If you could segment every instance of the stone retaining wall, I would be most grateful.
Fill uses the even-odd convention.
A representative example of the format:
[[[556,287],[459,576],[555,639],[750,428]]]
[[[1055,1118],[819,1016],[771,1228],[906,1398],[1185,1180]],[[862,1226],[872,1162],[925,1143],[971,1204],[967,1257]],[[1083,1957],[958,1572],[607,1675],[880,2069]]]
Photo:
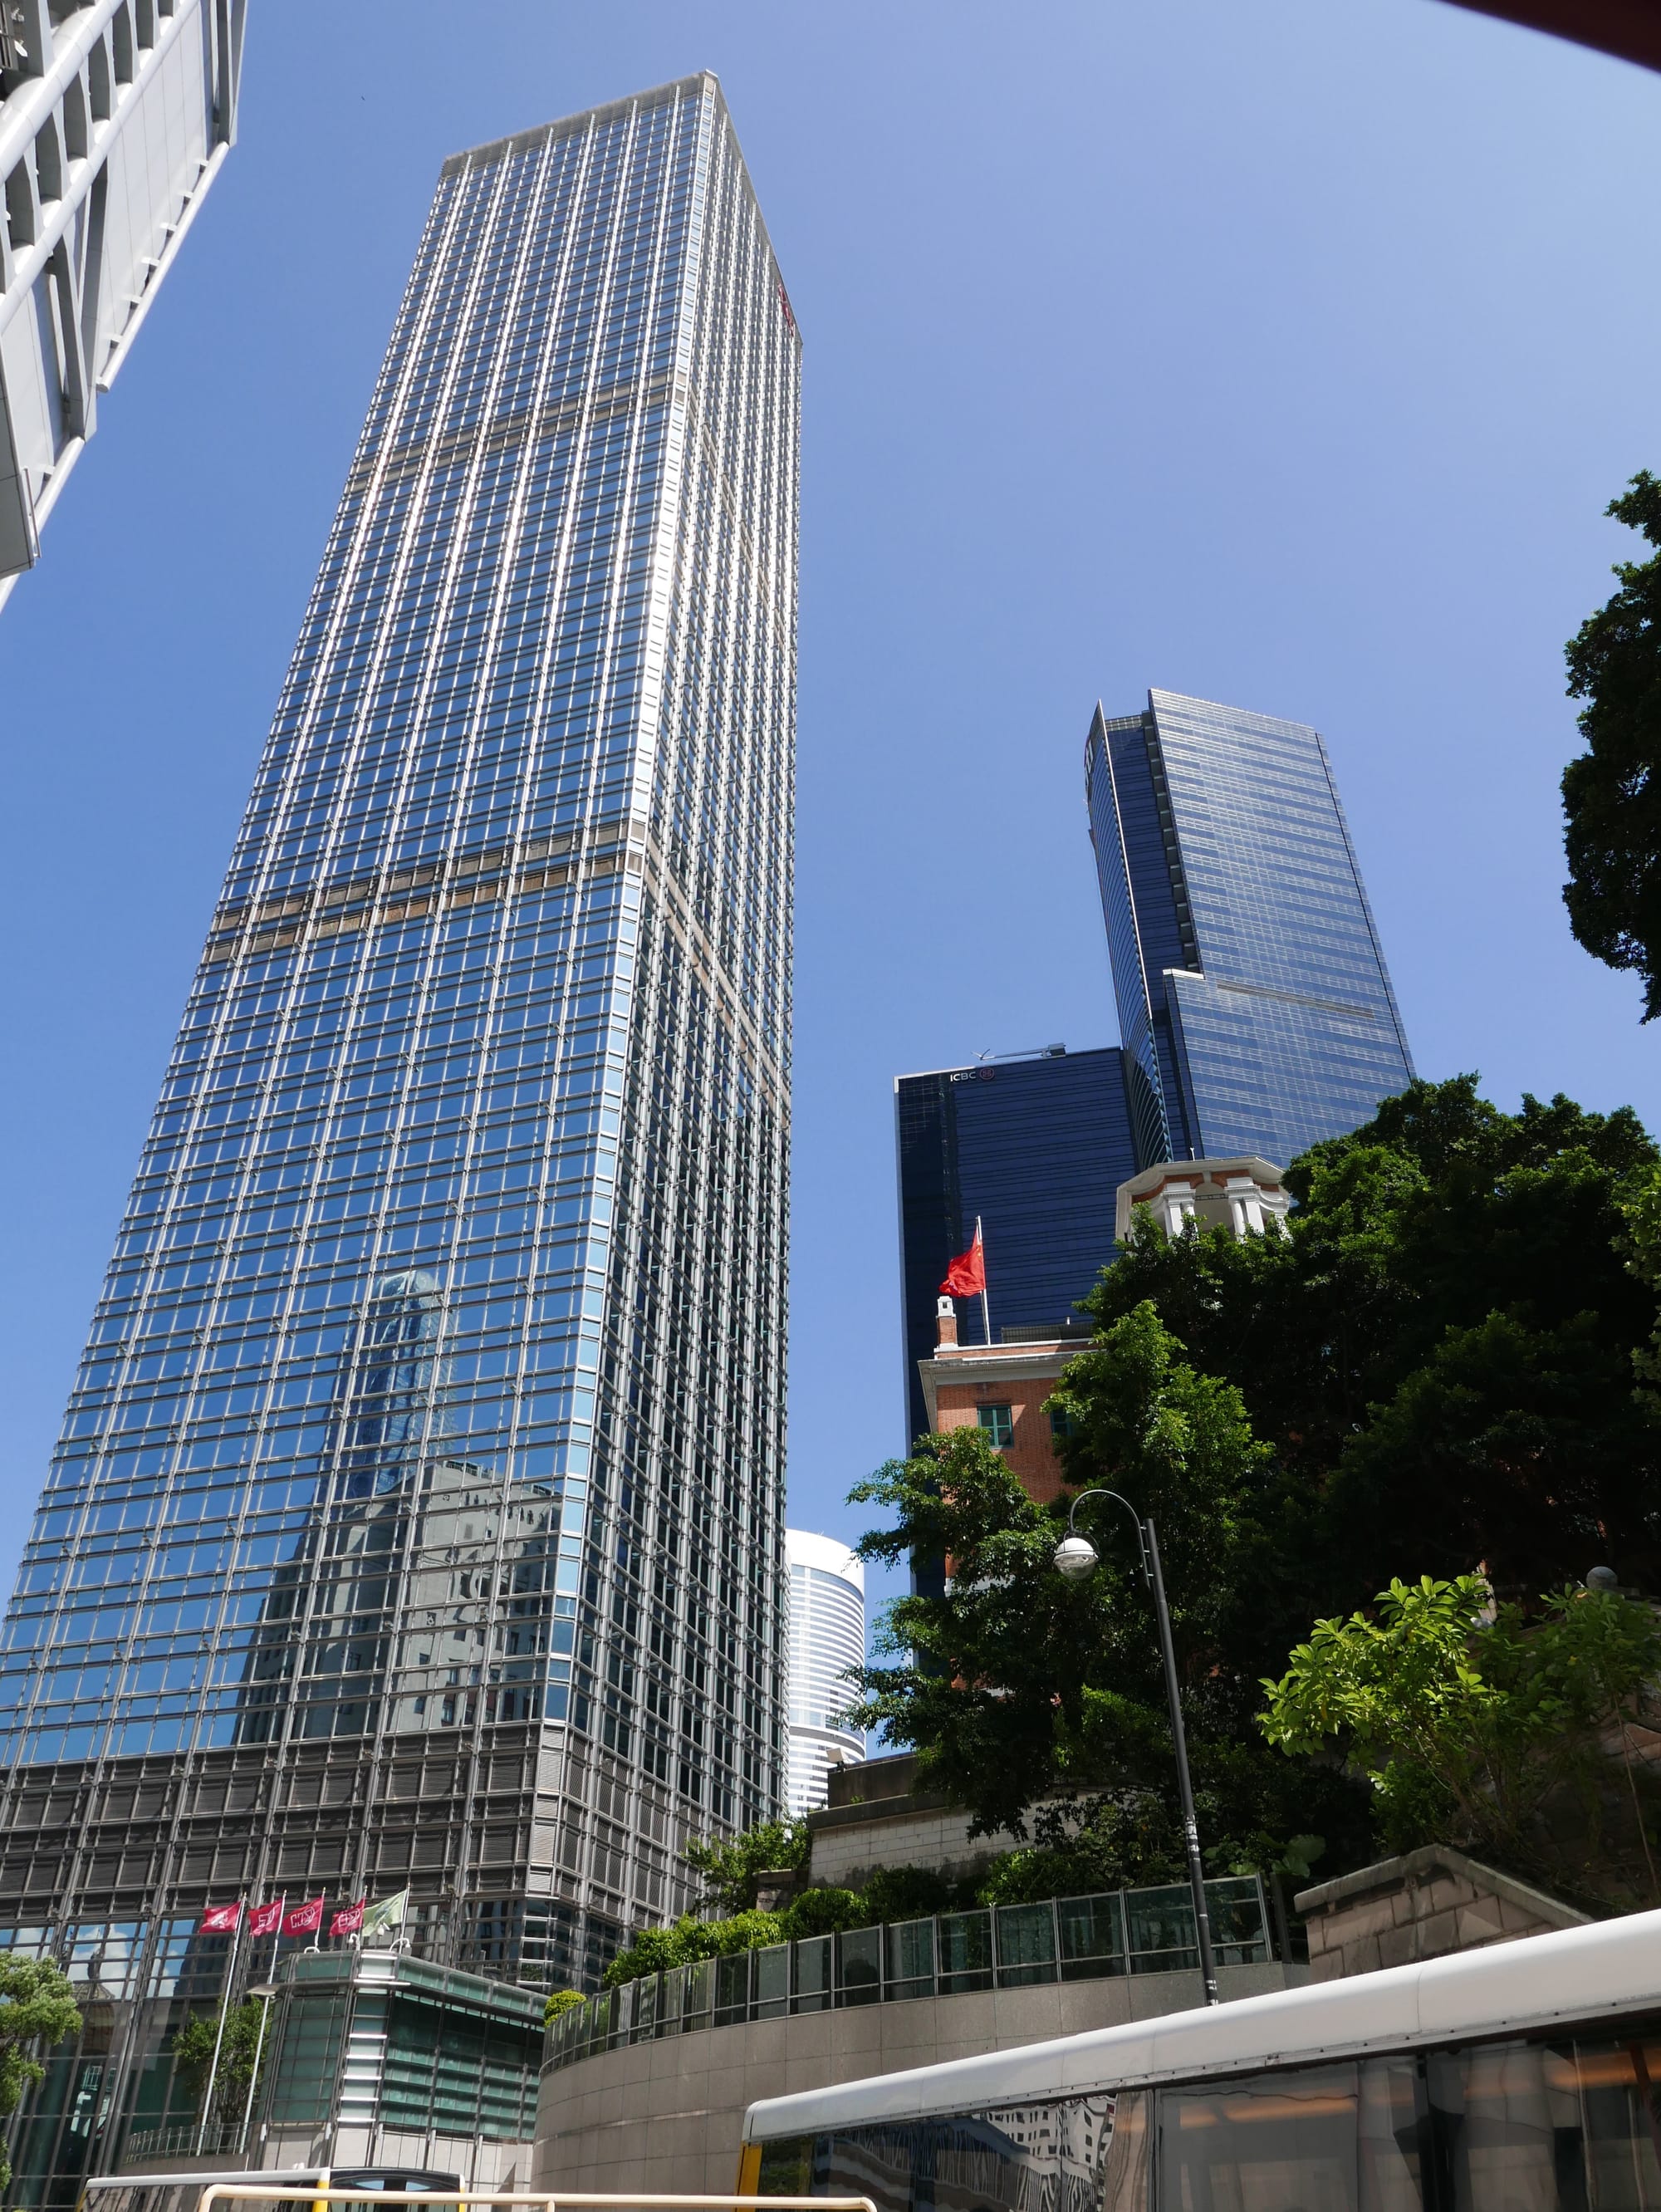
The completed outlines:
[[[1301,1892],[1294,1902],[1306,1923],[1312,1978],[1321,1981],[1422,1960],[1587,1923],[1588,1916],[1450,1847],[1431,1844]]]

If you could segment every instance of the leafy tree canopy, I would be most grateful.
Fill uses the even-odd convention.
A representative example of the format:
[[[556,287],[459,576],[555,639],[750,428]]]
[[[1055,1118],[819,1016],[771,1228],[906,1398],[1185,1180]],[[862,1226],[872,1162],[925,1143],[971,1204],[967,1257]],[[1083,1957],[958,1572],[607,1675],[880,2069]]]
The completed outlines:
[[[1569,880],[1563,891],[1574,936],[1591,953],[1613,968],[1637,970],[1645,985],[1644,1022],[1661,1014],[1661,552],[1645,561],[1616,564],[1620,589],[1585,622],[1566,648],[1570,695],[1587,701],[1578,719],[1588,750],[1567,765],[1562,781]],[[1605,511],[1661,548],[1661,483],[1643,470]]]
[[[1376,1600],[1376,1614],[1319,1620],[1282,1678],[1263,1683],[1269,1700],[1260,1723],[1268,1739],[1292,1754],[1311,1754],[1332,1741],[1367,1775],[1387,1846],[1401,1851],[1433,1840],[1457,1844],[1605,1910],[1630,1911],[1661,1903],[1645,1823],[1655,1808],[1622,1751],[1625,1729],[1661,1668],[1661,1624],[1649,1606],[1620,1595],[1569,1589],[1542,1601],[1541,1618],[1531,1624],[1517,1605],[1495,1605],[1481,1576],[1392,1583]]]
[[[1381,1800],[1355,1795],[1329,1748],[1276,1770],[1253,1723],[1262,1680],[1278,1675],[1312,1619],[1357,1607],[1386,1578],[1475,1574],[1532,1620],[1543,1591],[1605,1562],[1640,1585],[1661,1577],[1661,1158],[1632,1112],[1589,1113],[1562,1096],[1503,1113],[1466,1078],[1412,1085],[1351,1135],[1315,1146],[1288,1170],[1297,1204],[1285,1232],[1242,1239],[1193,1227],[1173,1239],[1144,1217],[1087,1302],[1099,1334],[1066,1369],[1052,1404],[1069,1416],[1060,1454],[1071,1490],[1110,1486],[1160,1528],[1203,1838],[1215,1863],[1306,1868],[1325,1837],[1332,1872],[1367,1856]],[[1067,1585],[1052,1566],[1065,1506],[1039,1508],[979,1431],[927,1437],[852,1493],[883,1516],[859,1547],[869,1559],[945,1559],[951,1571],[945,1595],[912,1595],[890,1608],[880,1662],[864,1674],[858,1720],[917,1748],[922,1775],[973,1810],[982,1832],[1041,1821],[1040,1848],[1076,1856],[1082,1887],[1179,1878],[1182,1863],[1157,1645],[1131,1531],[1105,1501],[1084,1508],[1102,1563],[1085,1584]],[[1025,1877],[1013,1861],[999,1877],[1014,1892]]]
[[[36,2053],[78,2032],[81,2018],[68,1977],[52,1961],[25,1958],[9,1951],[0,1951],[0,2116],[15,2112],[28,2087],[43,2079],[45,2069]],[[3,2144],[0,2141],[0,2190],[11,2178],[10,2162]]]
[[[807,1865],[809,1839],[804,1819],[768,1821],[734,1838],[723,1840],[692,1839],[684,1847],[684,1857],[703,1877],[707,1897],[731,1915],[755,1906],[760,1879],[764,1873],[801,1869]]]
[[[1597,1115],[1561,1097],[1504,1114],[1466,1078],[1413,1085],[1353,1134],[1312,1147],[1288,1172],[1297,1203],[1285,1235],[1246,1238],[1192,1231],[1172,1240],[1144,1218],[1086,1304],[1102,1328],[1149,1303],[1201,1373],[1233,1383],[1272,1465],[1248,1528],[1232,1540],[1259,1627],[1260,1674],[1269,1671],[1316,1614],[1359,1604],[1386,1576],[1473,1571],[1481,1561],[1501,1594],[1521,1599],[1606,1559],[1632,1582],[1661,1574],[1661,1419],[1655,1402],[1634,1393],[1634,1358],[1651,1347],[1661,1261],[1661,1196],[1652,1197],[1648,1231],[1628,1215],[1660,1186],[1655,1147],[1629,1109]],[[1101,1460],[1088,1417],[1064,1450],[1070,1480],[1094,1480]],[[1068,1381],[1069,1406],[1094,1394],[1087,1358]]]
[[[1085,1508],[1102,1563],[1088,1583],[1068,1584],[1052,1565],[1067,1509],[1037,1506],[978,1427],[922,1439],[911,1460],[889,1463],[852,1495],[883,1510],[886,1524],[862,1539],[861,1555],[897,1565],[914,1554],[947,1559],[951,1577],[944,1596],[916,1594],[895,1601],[879,1632],[883,1662],[864,1671],[857,1719],[917,1747],[920,1777],[973,1810],[979,1831],[1027,1835],[1029,1808],[1058,1796],[1040,1839],[1046,1850],[1074,1853],[1087,1888],[1180,1879],[1183,1862],[1170,1735],[1155,1628],[1129,1522],[1106,1500]],[[1282,1487],[1268,1452],[1254,1437],[1238,1389],[1185,1360],[1180,1344],[1145,1300],[1120,1316],[1069,1369],[1058,1402],[1077,1431],[1068,1450],[1076,1479],[1107,1481],[1157,1521],[1179,1653],[1202,1835],[1216,1868],[1273,1864],[1294,1834],[1366,1832],[1363,1810],[1341,1778],[1316,1765],[1294,1773],[1267,1756],[1251,1724],[1261,1670],[1249,1577]]]

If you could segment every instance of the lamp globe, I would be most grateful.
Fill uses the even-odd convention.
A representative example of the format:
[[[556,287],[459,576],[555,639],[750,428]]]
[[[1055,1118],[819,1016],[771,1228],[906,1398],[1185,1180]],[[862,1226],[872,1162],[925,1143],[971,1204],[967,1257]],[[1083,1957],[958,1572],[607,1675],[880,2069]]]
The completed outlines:
[[[1098,1564],[1097,1552],[1088,1540],[1076,1534],[1070,1534],[1058,1545],[1054,1554],[1054,1565],[1062,1576],[1070,1583],[1081,1583],[1090,1576]]]

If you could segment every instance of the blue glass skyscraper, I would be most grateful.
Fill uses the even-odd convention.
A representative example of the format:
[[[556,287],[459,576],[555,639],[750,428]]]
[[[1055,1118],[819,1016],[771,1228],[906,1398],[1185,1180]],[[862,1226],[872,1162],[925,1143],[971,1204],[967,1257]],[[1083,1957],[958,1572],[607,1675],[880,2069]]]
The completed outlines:
[[[1143,714],[1109,720],[1098,706],[1086,744],[1086,786],[1140,1165],[1161,1159],[1258,1154],[1282,1166],[1313,1142],[1355,1129],[1414,1076],[1404,1033],[1324,744],[1311,727],[1155,690]]]
[[[682,1838],[767,1818],[782,1802],[783,1486],[799,337],[718,87],[701,75],[458,156],[445,165],[207,941],[7,1622],[0,1912],[15,1941],[90,1961],[124,2013],[104,2048],[131,2060],[110,2127],[165,2109],[167,2006],[214,1948],[191,1934],[203,1905],[248,1896],[412,1893],[418,1949],[524,1980],[591,1983],[625,1929],[683,1903]]]

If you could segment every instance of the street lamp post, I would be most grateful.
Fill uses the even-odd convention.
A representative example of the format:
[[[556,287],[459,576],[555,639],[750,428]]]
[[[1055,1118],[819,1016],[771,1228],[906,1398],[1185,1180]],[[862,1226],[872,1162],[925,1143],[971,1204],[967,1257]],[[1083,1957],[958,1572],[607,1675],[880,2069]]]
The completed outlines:
[[[1072,1503],[1067,1533],[1053,1555],[1057,1570],[1070,1583],[1082,1583],[1094,1571],[1099,1559],[1093,1545],[1075,1529],[1078,1505],[1097,1497],[1110,1498],[1125,1508],[1136,1527],[1143,1575],[1152,1591],[1157,1620],[1173,1739],[1191,1888],[1206,2004],[1215,2005],[1220,2000],[1183,1721],[1170,1618],[1154,1524],[1151,1518],[1144,1520],[1124,1496],[1102,1487],[1082,1492]]]

